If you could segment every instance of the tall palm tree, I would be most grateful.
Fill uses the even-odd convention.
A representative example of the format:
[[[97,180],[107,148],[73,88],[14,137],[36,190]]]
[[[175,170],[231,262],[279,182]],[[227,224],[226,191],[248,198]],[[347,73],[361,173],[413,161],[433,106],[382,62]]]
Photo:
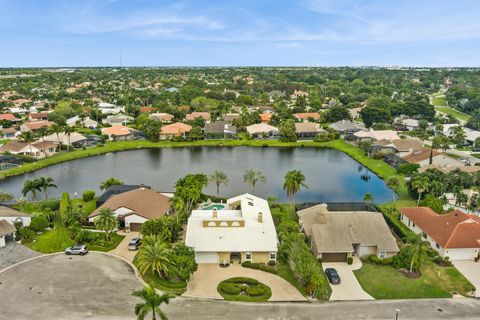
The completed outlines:
[[[99,212],[99,214],[96,218],[94,222],[95,226],[97,229],[105,231],[106,239],[108,242],[109,238],[109,233],[114,230],[118,227],[118,222],[117,218],[114,214],[113,210],[109,208],[101,208]]]
[[[301,171],[297,170],[291,170],[290,172],[289,170],[285,176],[283,187],[291,201],[291,209],[294,210],[295,204],[295,195],[300,191],[302,187],[308,189],[308,187],[305,182],[305,177],[303,173]]]
[[[422,234],[414,234],[416,235],[411,235],[407,237],[407,245],[412,249],[412,254],[410,263],[409,272],[411,272],[419,270],[422,264],[428,257],[427,252],[429,247],[429,243],[422,238]]]
[[[210,175],[208,181],[215,184],[216,186],[216,194],[218,198],[219,192],[220,184],[228,185],[229,180],[225,172],[219,170],[215,170],[213,174]]]
[[[43,141],[44,141],[44,137],[47,135],[48,129],[45,127],[41,128],[36,131],[37,136]],[[48,152],[47,154],[46,148],[42,148],[44,149],[42,150],[45,157],[46,159],[48,156]]]
[[[48,199],[48,188],[57,188],[57,186],[54,182],[54,179],[50,177],[46,178],[44,177],[40,177],[38,180],[43,193],[44,193],[45,199]]]
[[[387,179],[386,183],[387,187],[391,190],[392,195],[392,199],[394,203],[394,204],[396,208],[396,195],[400,187],[400,182],[399,178],[395,176],[391,176],[391,177]]]
[[[41,189],[41,185],[38,179],[32,179],[30,180],[26,180],[24,181],[24,185],[21,192],[25,196],[29,193],[30,193],[32,197],[32,201],[35,202],[37,197],[37,191],[40,191]]]
[[[123,185],[123,183],[121,180],[111,177],[104,181],[100,184],[100,190],[105,190],[109,188],[110,186],[117,185]]]
[[[255,186],[257,182],[261,182],[266,183],[267,179],[266,177],[261,171],[252,169],[249,169],[245,171],[244,176],[244,183],[248,183],[252,188],[252,193],[254,193]]]
[[[450,131],[452,135],[452,138],[455,143],[457,147],[462,147],[465,141],[466,135],[466,133],[463,127],[459,125],[451,128]]]
[[[168,270],[168,265],[170,262],[169,256],[170,252],[168,245],[160,240],[159,238],[155,239],[155,238],[148,239],[148,235],[144,240],[145,240],[136,256],[139,271],[143,274],[145,274],[149,272],[153,274],[156,273],[162,278],[165,278],[166,271]]]
[[[65,126],[64,129],[65,134],[67,135],[68,141],[68,151],[70,151],[71,145],[71,134],[76,131],[75,130],[74,128],[69,126]]]
[[[152,312],[152,319],[156,320],[157,313],[162,320],[167,320],[167,316],[161,311],[160,306],[162,303],[168,304],[171,297],[167,294],[159,295],[151,285],[150,286],[146,286],[142,289],[133,292],[132,295],[139,298],[144,302],[135,304],[135,314],[138,320],[144,320],[146,315],[150,312]]]
[[[34,134],[30,131],[24,131],[26,132],[22,132],[19,136],[18,139],[22,142],[28,143],[30,150],[31,156],[34,157],[32,146],[32,142],[36,139],[35,138]]]
[[[412,188],[418,193],[417,206],[419,206],[419,203],[421,199],[422,194],[429,189],[430,185],[430,181],[428,177],[426,176],[420,175],[416,175],[418,176],[414,177],[411,183]]]
[[[49,128],[50,132],[55,133],[57,137],[57,141],[59,145],[60,150],[61,150],[62,142],[60,140],[59,135],[63,130],[64,127],[61,124],[55,123]]]

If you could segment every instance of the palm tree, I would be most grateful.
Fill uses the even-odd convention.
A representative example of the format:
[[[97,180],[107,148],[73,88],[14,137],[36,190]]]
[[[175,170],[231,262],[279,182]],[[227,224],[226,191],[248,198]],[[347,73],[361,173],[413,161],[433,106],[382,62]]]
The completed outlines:
[[[71,134],[76,131],[75,130],[74,128],[69,126],[65,126],[64,129],[64,131],[68,138],[68,151],[70,151],[71,145],[71,140],[70,142],[71,136]]]
[[[429,189],[430,185],[430,181],[428,177],[422,175],[418,175],[412,180],[411,184],[412,188],[418,193],[417,207],[418,206],[421,199],[422,194]]]
[[[157,273],[161,278],[165,278],[166,271],[168,270],[168,265],[170,262],[169,258],[170,252],[168,245],[164,242],[161,241],[159,237],[152,237],[146,236],[142,245],[136,257],[139,271],[143,274],[150,273]]]
[[[54,179],[49,177],[48,178],[42,177],[41,176],[38,180],[43,193],[44,193],[45,197],[45,199],[48,199],[48,188],[57,188],[57,186],[58,185],[54,184]]]
[[[229,181],[227,175],[222,171],[216,170],[214,173],[209,176],[209,180],[208,181],[215,184],[216,186],[216,194],[218,198],[220,184],[224,184],[225,186],[227,185]]]
[[[291,209],[294,210],[295,204],[295,195],[300,191],[302,187],[308,189],[308,187],[305,183],[305,177],[303,173],[301,171],[297,170],[290,170],[292,171],[288,171],[285,177],[283,188],[286,191],[287,195],[291,200]]]
[[[252,193],[254,193],[254,189],[257,182],[261,182],[266,183],[267,179],[266,177],[261,171],[252,169],[249,169],[245,171],[244,176],[244,183],[247,183],[252,186]]]
[[[41,128],[36,131],[38,137],[43,141],[44,141],[44,138],[47,134],[47,130],[49,130],[45,127]],[[46,159],[48,156],[48,152],[47,154],[46,148],[42,148],[44,149],[42,150],[45,157]]]
[[[394,204],[396,208],[396,194],[398,191],[400,187],[400,181],[398,177],[394,176],[393,176],[389,178],[388,178],[386,182],[387,187],[392,191],[392,199],[394,203]]]
[[[456,199],[455,204],[456,206],[463,207],[466,205],[467,205],[469,199],[467,194],[466,194],[462,191],[460,191],[455,194]]]
[[[112,177],[104,181],[100,184],[100,190],[105,190],[114,185],[123,185],[123,182],[120,180]]]
[[[369,204],[373,203],[374,199],[372,194],[370,192],[366,192],[368,193],[365,193],[363,200],[368,204]]]
[[[23,142],[28,143],[30,150],[31,157],[35,157],[34,156],[32,148],[32,142],[35,140],[34,135],[31,131],[24,131],[26,132],[22,132],[19,136],[18,139]]]
[[[428,257],[427,252],[429,247],[429,243],[422,238],[422,234],[414,234],[416,235],[411,235],[407,237],[407,245],[412,249],[411,255],[412,253],[409,270],[410,273],[414,271],[419,270],[422,264]]]
[[[49,128],[50,132],[55,133],[57,137],[57,141],[59,145],[61,151],[62,142],[60,140],[59,135],[63,130],[63,126],[57,123],[55,123]]]
[[[109,238],[109,233],[117,228],[118,224],[118,221],[112,209],[108,208],[101,208],[99,212],[99,214],[95,219],[94,224],[97,229],[105,231],[106,239],[108,242]]]
[[[39,191],[41,190],[41,186],[39,180],[35,179],[30,179],[32,180],[26,180],[24,181],[24,185],[21,192],[25,196],[29,193],[30,193],[32,197],[32,201],[35,202],[36,200],[37,195],[37,191]]]
[[[452,138],[455,143],[457,147],[462,147],[465,141],[466,135],[466,133],[463,127],[459,125],[460,126],[455,126],[450,129],[452,136]]]
[[[139,298],[144,301],[135,305],[135,314],[138,320],[144,320],[146,315],[150,312],[152,312],[152,319],[156,320],[156,314],[158,314],[162,320],[167,320],[167,316],[161,311],[160,306],[163,303],[168,304],[171,297],[167,294],[159,295],[151,285],[150,286],[146,286],[142,289],[133,292],[132,295]]]

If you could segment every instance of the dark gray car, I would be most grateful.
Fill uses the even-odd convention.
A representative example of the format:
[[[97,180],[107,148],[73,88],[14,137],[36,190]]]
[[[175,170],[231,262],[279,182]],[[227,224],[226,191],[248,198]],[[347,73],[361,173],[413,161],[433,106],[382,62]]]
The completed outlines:
[[[327,268],[326,270],[325,268],[325,273],[328,279],[331,284],[340,284],[341,281],[339,276],[337,272],[334,268]]]

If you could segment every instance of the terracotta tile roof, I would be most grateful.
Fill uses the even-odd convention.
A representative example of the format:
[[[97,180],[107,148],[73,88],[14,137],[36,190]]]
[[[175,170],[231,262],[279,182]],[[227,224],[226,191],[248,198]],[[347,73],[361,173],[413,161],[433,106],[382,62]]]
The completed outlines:
[[[302,120],[306,120],[310,119],[319,120],[320,118],[320,114],[317,112],[312,112],[308,113],[296,113],[292,115],[298,119]]]
[[[37,113],[31,113],[29,114],[29,118],[34,119],[39,119],[46,118],[48,117],[48,113],[46,112],[41,112]]]
[[[168,211],[170,207],[170,198],[156,191],[146,188],[140,188],[112,196],[102,205],[90,214],[88,218],[93,217],[98,215],[101,208],[109,208],[113,210],[116,210],[123,207],[132,210],[133,212],[126,215],[135,214],[148,219],[158,218],[165,215]]]
[[[161,129],[161,133],[164,134],[181,134],[189,132],[192,128],[191,126],[183,123],[182,123],[179,122],[164,126]]]
[[[25,126],[30,130],[37,130],[44,127],[49,127],[54,124],[54,122],[48,121],[36,121],[32,122],[28,122],[24,123],[24,127]]]
[[[429,159],[430,155],[430,149],[428,148],[423,148],[423,149],[415,151],[403,157],[404,160],[410,163],[416,163]],[[433,157],[440,155],[441,153],[434,150],[433,153]]]
[[[102,133],[102,134],[118,136],[128,135],[136,131],[138,131],[137,130],[124,126],[118,125],[117,125],[110,127],[101,129]]]
[[[15,128],[11,127],[9,128],[5,128],[1,129],[1,132],[5,134],[14,133],[17,131]]]
[[[271,120],[272,114],[270,113],[264,113],[260,115],[261,120],[263,123],[267,123]]]
[[[153,107],[147,106],[143,106],[141,107],[140,108],[140,112],[143,113],[149,113],[155,110],[155,108]]]
[[[0,114],[0,120],[15,121],[19,121],[21,120],[17,118],[12,114]]]
[[[196,119],[197,118],[202,118],[207,121],[209,121],[211,118],[211,114],[208,112],[192,112],[191,114],[187,114],[186,116],[186,120],[191,121]]]
[[[440,245],[445,248],[480,248],[480,217],[457,210],[451,212],[447,214],[441,215],[435,213],[432,209],[425,207],[412,207],[408,208],[401,208],[400,212],[406,216],[421,229]]]

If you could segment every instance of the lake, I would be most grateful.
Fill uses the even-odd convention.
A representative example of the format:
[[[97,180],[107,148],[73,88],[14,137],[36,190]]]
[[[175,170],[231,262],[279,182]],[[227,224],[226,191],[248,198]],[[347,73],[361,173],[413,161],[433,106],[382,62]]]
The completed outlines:
[[[177,148],[142,149],[112,153],[70,161],[38,170],[30,173],[8,178],[0,182],[0,189],[19,197],[25,179],[37,178],[41,176],[53,177],[59,189],[50,189],[49,194],[53,197],[57,197],[65,190],[73,196],[76,191],[80,197],[84,190],[92,189],[100,194],[99,186],[101,182],[110,177],[118,178],[126,184],[145,184],[159,191],[174,191],[174,182],[188,173],[204,173],[208,175],[216,170],[223,170],[229,177],[229,185],[220,187],[220,196],[228,197],[251,191],[250,187],[243,182],[243,175],[246,169],[257,169],[263,171],[267,179],[267,183],[258,183],[255,189],[255,194],[261,197],[273,196],[285,202],[287,198],[282,188],[284,177],[287,171],[295,169],[302,171],[306,177],[306,183],[309,188],[300,192],[297,196],[297,202],[347,202],[362,201],[366,192],[370,192],[374,197],[375,202],[387,202],[391,197],[390,191],[382,180],[369,170],[342,152],[332,149],[310,148],[244,147],[185,147]],[[216,185],[210,185],[203,191],[207,194],[215,194]]]

